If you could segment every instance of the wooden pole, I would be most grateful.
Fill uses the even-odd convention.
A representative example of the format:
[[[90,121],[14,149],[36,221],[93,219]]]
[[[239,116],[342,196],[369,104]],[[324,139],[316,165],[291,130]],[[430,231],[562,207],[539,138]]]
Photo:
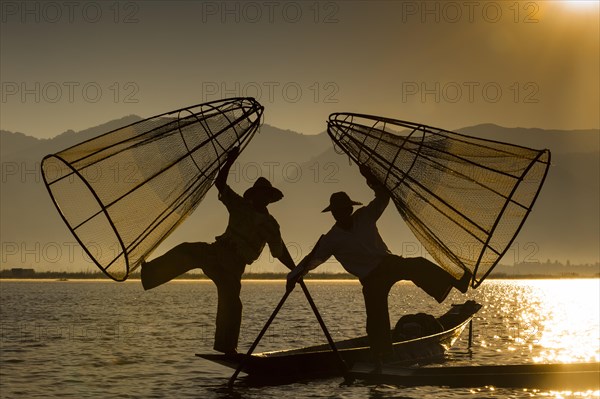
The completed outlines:
[[[237,377],[249,359],[250,359],[251,355],[262,338],[270,325],[285,302],[292,290],[287,290],[283,296],[278,304],[272,313],[268,320],[251,346],[233,374],[230,378],[228,384],[231,389]]]

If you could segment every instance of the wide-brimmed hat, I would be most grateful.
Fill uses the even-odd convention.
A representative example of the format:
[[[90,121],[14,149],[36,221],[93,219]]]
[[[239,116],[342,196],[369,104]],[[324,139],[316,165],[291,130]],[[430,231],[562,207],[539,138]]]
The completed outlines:
[[[347,193],[343,192],[336,192],[331,195],[330,200],[330,205],[321,212],[329,212],[333,208],[337,208],[358,205],[362,205],[362,203],[351,200]]]
[[[269,180],[263,177],[259,177],[255,182],[253,186],[249,188],[245,191],[243,196],[247,199],[251,199],[259,195],[266,196],[270,204],[271,203],[278,201],[283,197],[283,193],[279,190],[273,187]]]

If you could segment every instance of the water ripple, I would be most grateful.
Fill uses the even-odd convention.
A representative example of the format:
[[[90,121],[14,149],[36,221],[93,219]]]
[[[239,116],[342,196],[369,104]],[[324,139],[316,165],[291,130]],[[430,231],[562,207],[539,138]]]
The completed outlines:
[[[391,385],[370,386],[358,384],[341,387],[339,378],[275,387],[250,387],[241,381],[234,391],[224,389],[232,370],[195,358],[194,353],[212,352],[216,306],[216,288],[209,282],[189,282],[170,284],[144,293],[138,281],[119,284],[108,282],[21,282],[1,281],[0,397],[5,398],[22,397],[113,398],[282,398],[451,398],[599,398],[599,392],[563,392],[485,388],[451,389],[440,387],[399,388]],[[392,289],[389,300],[392,323],[404,314],[417,312],[442,313],[453,303],[473,298],[485,305],[475,318],[472,348],[467,347],[466,333],[446,356],[446,363],[457,365],[575,361],[598,361],[600,355],[599,340],[599,280],[538,280],[534,281],[486,281],[479,290],[465,295],[453,291],[445,304],[439,305],[410,283],[399,283]],[[360,284],[356,282],[320,282],[308,281],[307,285],[333,337],[342,339],[364,334],[365,317]],[[280,349],[324,343],[325,339],[301,291],[297,290],[291,295],[258,347],[256,351]],[[283,294],[285,284],[281,282],[244,282],[242,293],[244,312],[240,348],[248,348]]]

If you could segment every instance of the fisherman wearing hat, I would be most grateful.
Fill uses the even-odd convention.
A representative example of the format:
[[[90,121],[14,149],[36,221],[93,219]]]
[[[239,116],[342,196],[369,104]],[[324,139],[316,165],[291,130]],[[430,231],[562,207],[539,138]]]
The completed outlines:
[[[225,232],[212,243],[197,242],[180,244],[158,258],[142,264],[141,279],[145,289],[151,289],[195,268],[199,268],[217,285],[218,301],[214,349],[227,354],[236,354],[242,314],[242,304],[240,299],[241,279],[245,266],[254,262],[260,255],[264,247],[268,243],[271,254],[291,270],[295,265],[283,241],[277,221],[267,210],[268,204],[278,201],[284,196],[281,191],[273,187],[265,177],[258,177],[253,186],[247,189],[242,198],[225,183],[232,164],[240,153],[237,147],[230,151],[226,162],[215,180],[215,185],[219,191],[219,199],[226,207],[229,213],[229,220]]]
[[[411,280],[440,303],[445,299],[453,286],[463,293],[467,291],[471,273],[467,271],[458,281],[448,273],[423,257],[413,258],[404,258],[391,253],[379,234],[376,223],[389,203],[390,195],[386,188],[377,181],[368,169],[360,168],[361,174],[366,178],[368,186],[375,192],[375,198],[369,204],[354,211],[352,207],[363,204],[352,200],[345,192],[337,192],[331,195],[329,205],[321,212],[331,212],[336,222],[329,232],[322,236],[314,250],[301,261],[288,275],[287,289],[291,291],[297,281],[310,270],[325,262],[329,257],[334,256],[348,272],[358,277],[362,285],[367,317],[367,333],[375,362],[380,365],[382,361],[393,359],[393,354],[388,307],[388,294],[393,285],[399,280]]]

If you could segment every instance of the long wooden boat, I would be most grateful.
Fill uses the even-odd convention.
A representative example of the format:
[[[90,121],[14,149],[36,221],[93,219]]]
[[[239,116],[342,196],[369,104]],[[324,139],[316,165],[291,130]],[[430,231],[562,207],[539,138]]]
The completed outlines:
[[[258,353],[245,360],[242,371],[255,381],[290,381],[307,378],[316,378],[337,376],[342,374],[338,359],[328,344],[316,346]],[[481,307],[481,305],[473,301],[468,301],[462,304],[453,305],[449,311],[436,319],[441,331],[411,338],[399,338],[393,343],[395,360],[394,364],[406,366],[417,364],[424,364],[442,360],[445,352],[452,346]],[[366,336],[336,342],[336,348],[349,369],[355,364],[372,361],[368,340]],[[197,354],[197,356],[220,364],[235,369],[241,364],[246,354],[227,355],[223,354],[210,353],[208,354]]]
[[[351,371],[353,377],[369,383],[377,383],[393,384],[405,386],[416,386],[427,385],[457,387],[479,387],[484,386],[507,387],[517,387],[535,389],[584,390],[592,390],[596,391],[600,389],[600,363],[551,364],[480,365],[466,366],[422,367],[416,368],[402,367],[392,364],[383,366],[379,372],[374,373],[372,365],[367,363],[354,365]]]

